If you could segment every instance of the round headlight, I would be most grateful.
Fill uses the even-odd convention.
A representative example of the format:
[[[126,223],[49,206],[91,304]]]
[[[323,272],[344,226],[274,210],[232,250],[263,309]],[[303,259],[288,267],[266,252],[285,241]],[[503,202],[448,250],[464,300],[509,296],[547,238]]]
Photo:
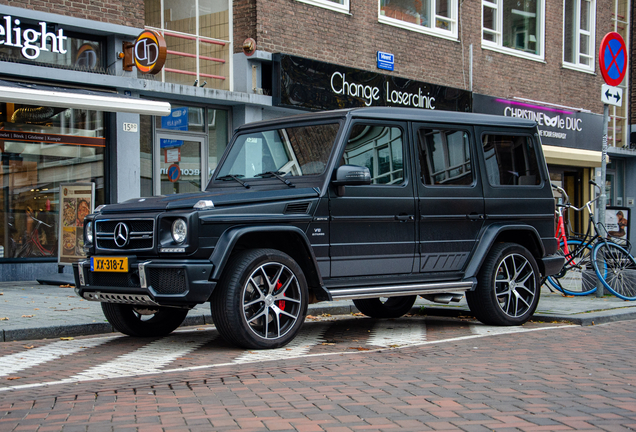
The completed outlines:
[[[182,243],[186,240],[187,232],[187,226],[186,222],[182,219],[176,219],[173,223],[171,233],[172,233],[172,237],[176,243]]]
[[[89,222],[86,224],[85,231],[85,239],[87,244],[92,244],[94,239],[94,237],[92,227],[93,222]]]

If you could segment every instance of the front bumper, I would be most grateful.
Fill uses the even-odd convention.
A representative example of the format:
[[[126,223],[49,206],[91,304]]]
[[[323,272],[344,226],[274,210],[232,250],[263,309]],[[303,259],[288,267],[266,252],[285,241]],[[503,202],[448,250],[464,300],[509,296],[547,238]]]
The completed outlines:
[[[81,261],[73,264],[76,292],[81,297],[87,300],[116,303],[124,303],[151,306],[165,306],[190,307],[208,301],[217,283],[208,279],[214,267],[208,260],[166,260],[154,259],[139,261],[134,257],[129,257],[129,271],[124,273],[108,272],[91,272],[90,260]]]
[[[563,255],[554,254],[543,257],[539,262],[541,272],[544,277],[550,276],[559,273],[563,267],[565,260]]]

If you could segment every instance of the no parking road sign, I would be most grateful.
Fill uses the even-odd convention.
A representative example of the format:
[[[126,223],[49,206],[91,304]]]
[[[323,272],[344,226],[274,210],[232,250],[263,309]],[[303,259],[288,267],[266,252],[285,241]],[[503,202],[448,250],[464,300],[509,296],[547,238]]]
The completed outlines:
[[[606,83],[611,86],[618,86],[622,81],[626,73],[628,63],[626,45],[621,35],[615,32],[611,32],[606,34],[601,43],[599,50],[599,64],[602,75]]]
[[[173,164],[169,166],[167,170],[167,174],[169,181],[174,182],[178,181],[181,175],[181,171],[179,165],[175,164]]]

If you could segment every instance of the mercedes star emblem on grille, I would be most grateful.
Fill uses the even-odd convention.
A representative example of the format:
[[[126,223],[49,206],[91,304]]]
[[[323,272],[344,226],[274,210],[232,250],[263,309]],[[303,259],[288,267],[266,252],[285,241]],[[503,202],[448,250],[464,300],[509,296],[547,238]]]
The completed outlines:
[[[123,248],[128,243],[128,239],[129,233],[128,228],[126,224],[121,222],[116,225],[114,232],[114,242],[118,247]]]

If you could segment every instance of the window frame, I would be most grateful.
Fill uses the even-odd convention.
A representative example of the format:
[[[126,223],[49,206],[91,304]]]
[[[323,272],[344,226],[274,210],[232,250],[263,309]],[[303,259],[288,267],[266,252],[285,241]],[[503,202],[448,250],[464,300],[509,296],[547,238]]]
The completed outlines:
[[[482,153],[486,179],[490,188],[498,188],[532,188],[539,189],[543,187],[544,183],[544,175],[541,167],[538,146],[542,145],[537,135],[536,135],[503,131],[483,130],[480,135],[479,145]],[[534,147],[534,151],[537,174],[539,181],[537,184],[493,184],[491,181],[489,166],[488,161],[489,157],[484,149],[484,136],[503,136],[515,138],[522,137],[526,139],[526,143],[530,140]],[[498,167],[497,173],[501,179],[501,171]],[[527,163],[528,159],[525,149],[524,154]]]
[[[572,50],[575,58],[575,62],[569,62],[565,59],[566,29],[565,20],[566,2],[567,0],[563,0],[563,21],[562,25],[563,31],[562,67],[595,74],[596,56],[595,57],[596,44],[595,38],[596,20],[596,0],[570,0],[575,2],[575,7],[576,12],[575,21],[575,33]],[[589,31],[581,30],[581,5],[583,1],[590,1]],[[590,55],[581,54],[580,47],[580,38],[581,34],[585,34],[589,37]],[[580,56],[583,55],[590,58],[590,65],[580,64]]]
[[[539,50],[539,54],[533,54],[512,48],[503,46],[502,35],[504,25],[503,20],[503,0],[481,0],[481,44],[482,48],[534,61],[545,62],[545,31],[546,23],[545,8],[546,0],[538,0],[540,17],[538,17],[539,23],[537,35],[540,40],[536,42]],[[484,27],[484,7],[488,7],[495,10],[495,29],[491,29]],[[495,35],[495,42],[484,39],[484,32]]]
[[[381,0],[378,0],[378,22],[381,23],[404,29],[434,36],[454,41],[458,41],[458,11],[459,9],[458,0],[451,0],[451,9],[449,18],[440,16],[444,21],[448,21],[451,26],[451,30],[449,31],[432,27],[423,26],[410,23],[394,18],[387,17],[381,13]],[[437,16],[435,9],[436,4],[435,0],[424,0],[430,2],[431,14],[435,19]]]
[[[415,129],[415,142],[420,171],[418,176],[421,184],[427,188],[459,188],[474,187],[476,180],[475,166],[476,162],[471,141],[471,132],[469,129],[460,127],[447,127],[439,125],[417,125]],[[446,166],[444,170],[446,172],[458,168],[458,166],[450,166],[450,151],[447,139],[448,134],[458,132],[465,134],[465,143],[468,147],[468,155],[469,159],[460,166],[464,166],[469,163],[471,167],[470,173],[471,177],[471,184],[455,184],[451,183],[431,184],[427,183],[424,178],[425,172],[424,167],[421,165],[428,162],[422,160],[423,154],[421,147],[420,134],[421,130],[430,130],[436,132],[443,132],[445,136],[442,149]],[[436,174],[431,172],[432,175]]]
[[[339,4],[332,1],[326,0],[295,0],[298,2],[318,7],[345,14],[350,14],[350,0],[343,0],[343,4]]]

